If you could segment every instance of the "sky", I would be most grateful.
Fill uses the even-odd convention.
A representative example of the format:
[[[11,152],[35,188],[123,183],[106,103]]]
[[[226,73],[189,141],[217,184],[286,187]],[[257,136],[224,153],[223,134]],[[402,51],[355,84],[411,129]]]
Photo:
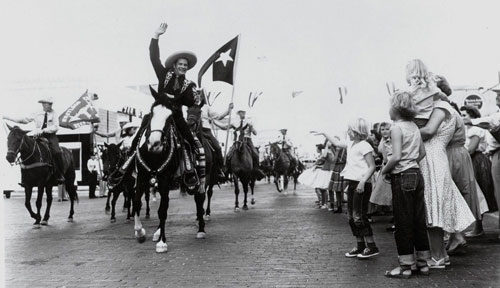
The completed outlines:
[[[162,60],[176,50],[192,50],[198,55],[198,63],[188,74],[189,79],[196,80],[198,71],[206,59],[216,50],[239,33],[241,39],[234,90],[234,101],[237,109],[246,109],[262,138],[274,138],[279,128],[287,128],[291,140],[302,149],[310,151],[323,139],[308,134],[309,130],[320,130],[335,134],[344,131],[349,120],[360,116],[374,122],[388,119],[388,95],[385,84],[394,82],[397,88],[405,89],[405,65],[410,59],[421,58],[433,72],[446,76],[452,85],[479,85],[490,87],[499,82],[500,60],[500,4],[496,1],[279,1],[275,0],[237,1],[216,0],[210,1],[74,1],[3,1],[0,17],[2,43],[1,64],[2,98],[8,103],[0,109],[2,114],[24,114],[38,108],[35,99],[40,94],[47,83],[65,83],[76,91],[88,88],[103,96],[107,103],[128,101],[122,105],[147,107],[153,98],[141,95],[122,97],[123,86],[158,83],[148,57],[148,45],[152,35],[161,22],[168,22],[167,32],[159,39]],[[228,105],[232,94],[232,86],[205,77],[202,84],[210,91],[222,92],[213,107],[221,112]],[[251,110],[247,105],[248,93],[263,91],[262,95]],[[80,91],[61,96],[61,103],[71,102],[81,95]],[[338,86],[348,88],[343,105],[339,101]],[[296,98],[291,97],[292,91],[305,91]],[[31,87],[19,93],[19,87]]]

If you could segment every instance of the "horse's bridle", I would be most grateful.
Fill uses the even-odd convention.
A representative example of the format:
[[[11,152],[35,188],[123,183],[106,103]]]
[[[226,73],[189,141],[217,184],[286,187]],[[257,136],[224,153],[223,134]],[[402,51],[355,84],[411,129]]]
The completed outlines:
[[[23,159],[22,160],[21,155],[17,156],[15,161],[10,165],[21,165],[23,164],[32,157],[35,153],[36,148],[38,148],[38,150],[40,150],[36,141],[35,141],[34,145],[33,150],[31,153],[27,158]],[[24,141],[25,137],[28,137],[25,135],[23,135],[19,146],[15,151],[11,150],[8,150],[7,153],[16,156],[21,151],[22,147],[25,142]]]

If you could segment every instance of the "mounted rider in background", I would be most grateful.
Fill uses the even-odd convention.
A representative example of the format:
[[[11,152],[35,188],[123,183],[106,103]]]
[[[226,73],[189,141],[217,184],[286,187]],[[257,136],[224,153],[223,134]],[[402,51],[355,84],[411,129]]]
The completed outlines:
[[[42,104],[43,110],[26,117],[13,117],[3,116],[3,119],[9,120],[21,124],[27,124],[31,122],[35,122],[36,127],[33,133],[33,137],[45,137],[48,141],[48,145],[50,149],[52,157],[52,164],[55,178],[58,184],[63,184],[65,180],[61,171],[63,171],[63,165],[62,154],[56,133],[59,128],[59,120],[56,113],[52,107],[53,101],[51,97],[45,97],[37,101]]]
[[[260,168],[259,163],[259,152],[255,147],[252,140],[252,134],[257,136],[257,132],[254,127],[252,122],[246,118],[246,111],[240,110],[236,112],[239,115],[240,119],[238,126],[235,126],[231,124],[231,128],[235,130],[235,133],[240,132],[238,140],[249,146],[250,150],[252,153],[253,166],[254,168],[253,172],[256,179],[259,180],[264,179],[265,175]],[[230,168],[231,158],[234,154],[236,149],[234,145],[233,145],[227,155],[226,160],[226,167]]]

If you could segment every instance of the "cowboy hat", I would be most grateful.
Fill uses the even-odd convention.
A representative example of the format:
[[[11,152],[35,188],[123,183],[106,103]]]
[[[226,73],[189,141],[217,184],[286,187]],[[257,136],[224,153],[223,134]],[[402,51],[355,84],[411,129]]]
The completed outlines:
[[[167,69],[172,67],[177,61],[179,59],[186,59],[188,62],[188,67],[187,69],[189,70],[195,66],[197,62],[197,58],[195,54],[193,52],[189,51],[180,51],[172,54],[167,58],[165,62],[165,66]]]
[[[124,125],[122,129],[125,130],[131,128],[139,128],[140,126],[140,124],[139,124],[134,121],[130,122],[129,122]]]
[[[239,114],[244,113],[242,114],[246,114],[246,111],[244,110],[239,110],[235,113]]]
[[[48,96],[44,96],[37,102],[40,103],[46,103],[53,104],[53,100],[52,97]]]
[[[279,131],[284,134],[286,134],[287,130],[288,129],[280,129]]]

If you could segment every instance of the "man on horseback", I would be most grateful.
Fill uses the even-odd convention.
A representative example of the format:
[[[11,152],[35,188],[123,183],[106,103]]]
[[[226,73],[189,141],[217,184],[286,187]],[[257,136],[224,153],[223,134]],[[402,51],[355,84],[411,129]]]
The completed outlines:
[[[230,103],[226,111],[220,114],[212,110],[210,106],[206,105],[202,106],[201,110],[202,136],[206,138],[209,142],[215,152],[215,164],[217,168],[218,178],[223,181],[226,178],[223,171],[224,163],[224,158],[222,154],[222,150],[218,141],[213,134],[212,130],[215,126],[219,127],[224,126],[220,121],[224,120],[231,112],[234,107],[234,103]],[[206,94],[202,92],[203,99],[207,104],[208,102],[205,96]]]
[[[290,164],[293,170],[297,168],[297,161],[294,155],[293,150],[293,145],[287,137],[286,138],[287,129],[281,129],[280,131],[282,135],[280,136],[279,137],[277,143],[281,145],[281,148],[285,154],[286,154],[290,161]]]
[[[52,157],[52,164],[55,178],[58,184],[63,184],[65,181],[64,177],[62,173],[63,169],[63,163],[61,151],[56,133],[59,128],[59,120],[57,115],[52,107],[53,101],[51,97],[45,97],[37,101],[42,104],[43,110],[35,113],[27,117],[13,117],[3,116],[3,119],[9,120],[21,124],[27,124],[31,122],[35,122],[36,127],[33,133],[33,137],[42,137],[47,138]]]
[[[240,118],[239,126],[237,127],[231,124],[231,128],[235,130],[235,133],[240,132],[238,140],[244,143],[250,147],[250,151],[252,151],[252,156],[254,171],[254,175],[257,180],[260,180],[266,176],[262,171],[259,166],[259,152],[255,147],[252,141],[252,134],[257,136],[257,132],[253,126],[251,122],[246,119],[246,111],[240,110],[236,112]],[[235,146],[233,145],[227,155],[226,160],[226,166],[230,168],[231,158],[235,151]]]

